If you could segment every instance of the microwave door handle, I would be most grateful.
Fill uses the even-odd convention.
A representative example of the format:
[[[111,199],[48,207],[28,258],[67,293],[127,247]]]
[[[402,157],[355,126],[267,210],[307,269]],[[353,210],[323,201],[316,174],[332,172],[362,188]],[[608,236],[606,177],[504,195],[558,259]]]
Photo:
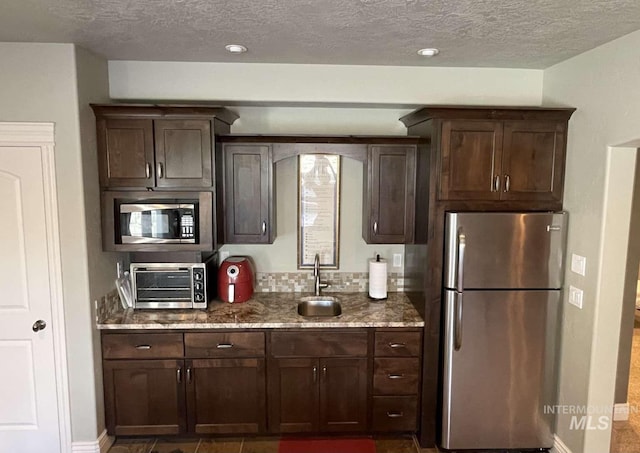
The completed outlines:
[[[457,275],[456,290],[461,294],[464,290],[464,265],[466,245],[466,237],[461,228],[458,233],[458,239],[457,262]]]

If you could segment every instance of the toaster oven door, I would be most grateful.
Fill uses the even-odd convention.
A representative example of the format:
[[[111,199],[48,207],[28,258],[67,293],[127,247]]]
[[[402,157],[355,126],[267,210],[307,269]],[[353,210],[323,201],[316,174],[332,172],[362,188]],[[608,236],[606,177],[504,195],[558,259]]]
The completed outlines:
[[[133,271],[134,296],[134,308],[141,309],[192,308],[193,304],[193,277],[191,268],[138,268]]]

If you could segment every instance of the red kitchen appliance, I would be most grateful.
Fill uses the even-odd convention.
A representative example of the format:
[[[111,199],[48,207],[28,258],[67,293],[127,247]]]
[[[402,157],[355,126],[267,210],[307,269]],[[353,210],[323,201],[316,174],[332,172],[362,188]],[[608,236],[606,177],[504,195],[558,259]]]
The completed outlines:
[[[218,273],[218,295],[221,300],[226,302],[235,303],[245,302],[251,298],[254,290],[254,271],[252,262],[249,257],[239,256],[233,256],[224,260],[221,264]]]

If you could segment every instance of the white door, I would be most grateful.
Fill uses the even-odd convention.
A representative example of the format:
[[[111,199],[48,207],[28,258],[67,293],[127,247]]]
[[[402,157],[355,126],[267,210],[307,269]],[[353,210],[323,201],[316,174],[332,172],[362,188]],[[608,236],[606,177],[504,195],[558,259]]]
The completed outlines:
[[[51,301],[54,297],[51,279],[54,275],[50,268],[51,248],[47,242],[51,219],[47,219],[45,182],[43,148],[39,146],[4,146],[0,134],[0,452],[30,453],[35,452],[59,453],[61,449],[53,333],[57,326],[53,325]],[[39,319],[43,322],[39,331],[34,325]]]

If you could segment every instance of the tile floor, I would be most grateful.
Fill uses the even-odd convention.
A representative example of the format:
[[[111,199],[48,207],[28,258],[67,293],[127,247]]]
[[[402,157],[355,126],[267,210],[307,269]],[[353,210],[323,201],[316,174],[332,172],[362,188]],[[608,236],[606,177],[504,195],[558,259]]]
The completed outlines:
[[[278,453],[278,438],[272,437],[257,437],[255,438],[220,438],[192,439],[148,438],[144,439],[136,438],[118,438],[108,453]],[[375,437],[376,447],[376,453],[437,453],[436,449],[420,449],[414,439],[408,435],[404,437]]]

